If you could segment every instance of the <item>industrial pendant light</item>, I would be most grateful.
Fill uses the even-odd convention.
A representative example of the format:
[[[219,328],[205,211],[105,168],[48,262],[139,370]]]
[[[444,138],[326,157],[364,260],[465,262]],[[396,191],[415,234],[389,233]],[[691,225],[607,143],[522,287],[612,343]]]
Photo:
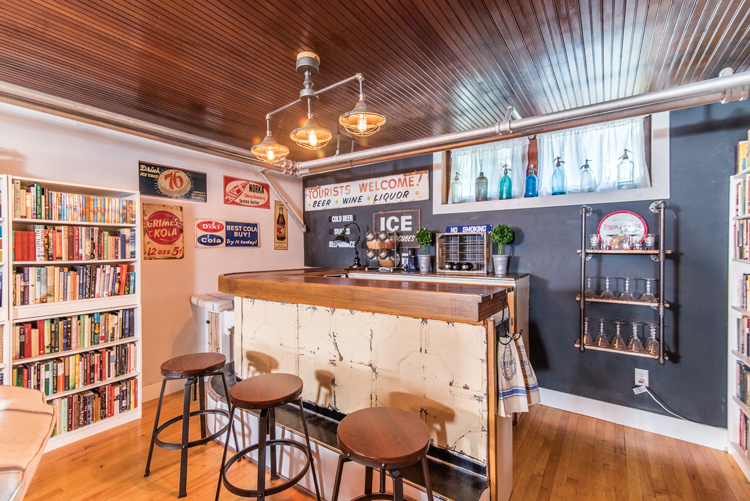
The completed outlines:
[[[289,153],[289,148],[278,143],[273,138],[270,127],[270,116],[267,116],[267,133],[263,141],[259,145],[254,145],[251,149],[252,153],[260,160],[269,163],[283,162]]]
[[[350,133],[357,136],[369,136],[379,131],[380,127],[386,122],[386,118],[381,114],[371,110],[365,101],[363,90],[363,78],[359,73],[356,78],[359,80],[360,88],[359,100],[352,111],[342,114],[339,119],[339,123]]]
[[[331,131],[319,126],[315,121],[311,109],[311,102],[308,98],[308,117],[303,126],[293,130],[290,134],[290,138],[298,145],[311,150],[317,150],[326,146],[332,137]]]

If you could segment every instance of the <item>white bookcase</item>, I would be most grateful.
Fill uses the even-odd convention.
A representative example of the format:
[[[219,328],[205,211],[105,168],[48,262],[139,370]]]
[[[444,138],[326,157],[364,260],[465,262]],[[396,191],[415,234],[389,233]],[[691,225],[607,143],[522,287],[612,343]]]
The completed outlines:
[[[2,193],[2,265],[2,307],[0,311],[0,323],[3,327],[3,375],[5,384],[12,384],[13,367],[58,358],[69,355],[81,354],[130,343],[136,344],[136,355],[135,370],[125,375],[112,378],[90,385],[48,396],[48,401],[72,394],[79,393],[120,381],[133,378],[137,381],[137,406],[133,409],[51,438],[46,450],[51,450],[141,417],[142,397],[142,382],[140,376],[142,370],[141,245],[141,220],[139,192],[20,177],[0,176],[0,189]],[[16,267],[94,265],[107,265],[125,264],[132,265],[135,272],[135,293],[90,299],[55,302],[17,306],[13,304],[13,271]],[[95,313],[112,312],[124,309],[134,309],[134,336],[110,342],[12,361],[14,348],[12,328],[17,323]],[[27,230],[34,225],[57,226],[99,227],[103,231],[130,228],[135,229],[135,258],[98,260],[54,261],[14,261],[13,240],[14,230]],[[135,224],[91,222],[20,218],[14,211],[14,181],[19,181],[24,188],[37,183],[44,188],[55,192],[132,200],[135,207]]]
[[[743,222],[750,224],[750,207],[741,200],[742,196],[738,196],[738,186],[742,187],[744,181],[746,188],[750,189],[750,169],[730,177],[729,212],[728,307],[728,378],[727,415],[728,437],[727,449],[748,479],[750,479],[750,460],[747,453],[740,445],[741,434],[740,429],[744,425],[741,421],[740,410],[750,418],[750,410],[737,396],[737,361],[742,362],[750,368],[750,358],[738,350],[738,323],[744,315],[750,317],[750,311],[742,308],[740,293],[740,283],[742,279],[742,274],[750,274],[750,259],[740,259],[735,255],[737,224]],[[746,194],[745,200],[750,199]]]

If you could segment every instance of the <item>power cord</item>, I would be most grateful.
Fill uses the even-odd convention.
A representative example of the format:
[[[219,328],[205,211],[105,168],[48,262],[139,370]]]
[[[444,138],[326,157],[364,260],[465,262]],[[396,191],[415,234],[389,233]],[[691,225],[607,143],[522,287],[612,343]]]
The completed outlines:
[[[696,421],[687,418],[679,414],[672,410],[655,395],[648,387],[644,386],[637,386],[633,388],[633,389],[636,394],[644,393],[648,393],[654,401],[658,404],[666,411],[672,415],[682,420],[693,422],[699,424],[703,424]]]

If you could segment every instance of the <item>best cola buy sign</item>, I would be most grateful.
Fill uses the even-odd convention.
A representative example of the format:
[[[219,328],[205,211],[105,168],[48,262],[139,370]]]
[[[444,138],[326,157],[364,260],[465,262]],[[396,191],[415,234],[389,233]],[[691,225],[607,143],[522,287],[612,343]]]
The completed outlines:
[[[200,248],[223,247],[259,247],[259,227],[258,223],[237,222],[208,219],[196,219],[196,236],[195,247]]]

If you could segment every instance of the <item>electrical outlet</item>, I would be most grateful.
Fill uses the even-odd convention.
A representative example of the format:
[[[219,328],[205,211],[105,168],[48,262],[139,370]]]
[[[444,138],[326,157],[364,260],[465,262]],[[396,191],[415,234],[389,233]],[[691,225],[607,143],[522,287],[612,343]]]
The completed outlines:
[[[649,370],[639,369],[635,368],[635,385],[640,386],[649,387]]]

